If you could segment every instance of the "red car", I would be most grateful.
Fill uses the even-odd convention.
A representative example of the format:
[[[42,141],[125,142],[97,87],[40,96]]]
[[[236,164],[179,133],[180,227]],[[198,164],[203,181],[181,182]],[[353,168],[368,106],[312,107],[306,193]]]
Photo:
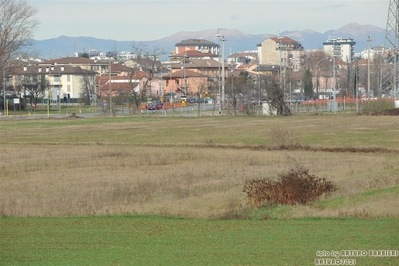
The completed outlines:
[[[156,109],[158,110],[163,109],[163,104],[164,103],[160,102],[156,104]]]

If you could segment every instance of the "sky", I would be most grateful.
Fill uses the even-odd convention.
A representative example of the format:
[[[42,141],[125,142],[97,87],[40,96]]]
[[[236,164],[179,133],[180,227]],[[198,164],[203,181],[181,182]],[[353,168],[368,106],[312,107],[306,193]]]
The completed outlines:
[[[300,0],[186,0],[165,0],[161,1],[149,0],[144,1],[140,0],[76,0],[24,0],[31,6],[39,10],[35,18],[39,20],[40,24],[34,35],[34,39],[40,40],[56,38],[62,35],[73,37],[85,36],[122,41],[151,41],[170,36],[181,31],[193,32],[219,28],[234,29],[250,34],[278,34],[278,32],[310,29],[322,33],[331,30],[335,30],[350,23],[357,23],[361,25],[373,25],[385,29],[387,20],[389,0],[377,0],[367,1],[357,0],[335,1],[313,0],[304,1]]]

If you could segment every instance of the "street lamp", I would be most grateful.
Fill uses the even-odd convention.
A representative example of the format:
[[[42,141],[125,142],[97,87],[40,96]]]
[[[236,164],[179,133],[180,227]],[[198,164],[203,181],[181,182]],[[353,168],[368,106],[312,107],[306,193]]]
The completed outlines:
[[[279,68],[280,84],[280,91],[282,91],[282,77],[281,73],[282,69],[282,60],[281,45],[281,41],[282,37],[278,34],[279,44]]]
[[[221,72],[220,65],[220,49],[218,49],[218,83],[219,99],[219,114],[223,113],[222,112],[221,105],[221,86],[220,77],[221,73],[220,70]],[[219,40],[219,48],[220,46],[220,38]]]
[[[185,97],[187,97],[186,79],[185,64],[187,56],[188,55],[184,55],[183,62],[183,86]]]
[[[367,95],[368,101],[370,97],[370,44],[371,40],[369,35],[367,41],[368,43],[368,62],[367,60],[368,68],[367,72],[368,78],[368,86]]]
[[[224,111],[225,103],[224,105],[225,99],[225,71],[224,66],[225,68],[224,51],[224,42],[226,41],[223,35],[219,34],[216,36],[221,39],[220,40],[222,43],[222,95],[221,106],[222,104],[221,110]]]

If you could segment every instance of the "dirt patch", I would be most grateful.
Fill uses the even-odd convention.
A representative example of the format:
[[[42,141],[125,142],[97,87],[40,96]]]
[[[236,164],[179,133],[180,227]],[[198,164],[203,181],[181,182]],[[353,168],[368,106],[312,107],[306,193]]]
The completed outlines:
[[[71,118],[84,118],[81,116],[76,115],[76,113],[74,113],[68,117]]]

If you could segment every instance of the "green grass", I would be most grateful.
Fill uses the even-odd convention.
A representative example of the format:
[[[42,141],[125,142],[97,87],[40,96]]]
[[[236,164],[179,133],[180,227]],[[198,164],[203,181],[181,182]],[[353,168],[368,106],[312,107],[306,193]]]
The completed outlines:
[[[327,206],[334,208],[338,208],[348,206],[352,206],[357,203],[361,203],[372,202],[378,199],[382,199],[382,198],[390,196],[399,197],[399,186],[393,186],[393,187],[371,190],[366,191],[361,193],[357,193],[353,195],[337,197],[338,198],[328,199],[322,200],[315,203],[313,205],[318,207],[323,208]]]
[[[317,250],[335,251],[348,250],[398,250],[397,231],[399,224],[398,220],[320,219],[277,220],[257,221],[215,221],[190,219],[167,218],[148,216],[113,216],[107,217],[58,218],[6,218],[0,219],[1,236],[0,241],[0,264],[5,265],[313,265]],[[397,265],[398,257],[386,258],[362,257],[357,259],[357,265]]]

